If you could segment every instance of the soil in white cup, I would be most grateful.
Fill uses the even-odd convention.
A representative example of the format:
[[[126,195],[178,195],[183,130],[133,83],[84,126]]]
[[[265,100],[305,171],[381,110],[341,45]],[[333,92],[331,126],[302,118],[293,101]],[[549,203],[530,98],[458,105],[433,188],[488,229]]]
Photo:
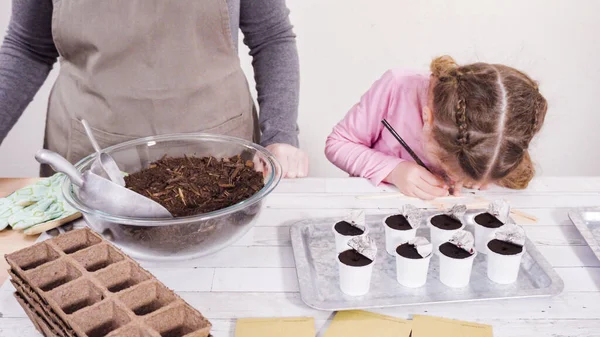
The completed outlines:
[[[372,263],[373,261],[361,254],[357,251],[353,249],[349,249],[339,254],[339,259],[343,264],[354,267],[361,267],[366,266]]]
[[[374,261],[358,252],[354,249],[350,249],[344,251],[338,255],[338,263],[340,287],[341,291],[346,294],[352,296],[361,296],[366,294],[369,292]]]
[[[365,235],[367,231],[367,228],[357,224],[343,220],[336,223],[331,227],[335,237],[336,249],[336,253],[340,253],[348,249],[348,242],[353,238],[360,236]]]
[[[485,212],[487,213],[482,213],[478,215],[474,218],[474,221],[479,225],[488,228],[498,228],[504,225],[504,224],[493,215],[489,213]]]
[[[404,231],[413,229],[404,215],[399,214],[397,215],[393,215],[388,217],[385,221],[386,225],[392,229],[397,230],[402,230]]]
[[[421,259],[423,258],[418,252],[415,246],[411,244],[407,243],[398,246],[396,250],[397,254],[406,258],[411,259]]]
[[[461,288],[466,286],[469,284],[472,270],[473,262],[477,253],[474,249],[472,254],[465,250],[450,242],[447,242],[439,246],[440,269],[440,281],[447,286],[454,288]]]
[[[430,221],[431,242],[433,246],[433,250],[437,251],[438,247],[449,240],[452,236],[464,226],[460,220],[446,214],[440,214],[431,218]]]
[[[462,223],[461,221],[450,216],[445,214],[441,214],[435,216],[431,218],[431,225],[432,225],[440,229],[447,230],[456,230],[461,228],[462,227]]]
[[[415,237],[416,233],[416,229],[412,227],[405,216],[401,214],[393,215],[387,217],[384,221],[384,227],[386,239],[386,250],[389,254],[393,256],[397,247],[401,244],[410,240]]]
[[[488,250],[487,275],[489,279],[496,283],[503,284],[510,284],[517,281],[521,263],[521,260],[524,253],[524,247],[517,245],[513,243],[496,239],[492,239],[487,246]]]
[[[446,256],[455,259],[464,259],[468,258],[472,256],[473,255],[463,249],[458,247],[450,242],[446,242],[439,247],[440,252]]]
[[[340,234],[346,236],[355,236],[362,235],[365,231],[345,221],[339,221],[334,227],[334,229]]]
[[[489,242],[491,234],[496,230],[505,224],[495,216],[489,212],[485,212],[477,215],[474,219],[475,225],[475,244],[476,248],[479,252],[483,254],[487,254],[487,243]]]
[[[396,248],[396,277],[399,284],[406,287],[413,288],[421,287],[426,284],[430,260],[432,255],[431,253],[424,257],[419,253],[415,245],[410,243],[403,243]]]
[[[488,242],[488,249],[498,254],[505,255],[518,255],[523,251],[523,247],[509,242],[494,239]]]

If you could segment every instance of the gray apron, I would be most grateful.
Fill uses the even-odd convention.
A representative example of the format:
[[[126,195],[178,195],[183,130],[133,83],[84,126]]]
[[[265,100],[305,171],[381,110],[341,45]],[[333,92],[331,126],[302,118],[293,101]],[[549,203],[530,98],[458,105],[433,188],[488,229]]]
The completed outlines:
[[[53,0],[52,30],[54,41],[60,55],[60,71],[50,95],[44,147],[57,152],[73,163],[92,153],[93,149],[79,120],[86,119],[93,129],[99,144],[102,148],[140,137],[172,133],[204,132],[227,135],[257,141],[256,114],[246,79],[231,37],[226,0]],[[52,169],[42,166],[42,176],[52,175]]]

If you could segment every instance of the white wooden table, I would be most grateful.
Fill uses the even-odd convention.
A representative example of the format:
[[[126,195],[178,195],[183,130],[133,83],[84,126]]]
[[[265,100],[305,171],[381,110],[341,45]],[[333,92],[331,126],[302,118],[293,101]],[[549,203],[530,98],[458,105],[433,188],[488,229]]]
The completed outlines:
[[[333,313],[310,309],[300,299],[288,227],[297,219],[344,215],[350,208],[362,208],[372,214],[389,213],[407,200],[402,198],[382,199],[357,199],[357,195],[393,191],[388,187],[375,188],[366,181],[358,178],[328,179],[311,178],[284,181],[269,198],[257,224],[242,240],[214,255],[188,262],[168,263],[143,263],[146,268],[212,321],[214,337],[233,336],[236,317],[310,316],[315,318],[317,331],[321,333]],[[600,263],[567,217],[568,208],[584,206],[600,206],[600,178],[541,178],[533,182],[529,190],[520,192],[495,189],[477,194],[488,199],[505,198],[516,208],[538,217],[539,223],[525,226],[528,235],[563,279],[566,288],[562,294],[552,298],[510,300],[452,304],[422,305],[376,310],[378,312],[408,319],[413,314],[427,314],[493,324],[495,337],[600,336]],[[7,283],[0,288],[0,337],[20,337],[39,336],[12,296],[12,287]],[[429,205],[419,201],[414,204],[425,207]]]

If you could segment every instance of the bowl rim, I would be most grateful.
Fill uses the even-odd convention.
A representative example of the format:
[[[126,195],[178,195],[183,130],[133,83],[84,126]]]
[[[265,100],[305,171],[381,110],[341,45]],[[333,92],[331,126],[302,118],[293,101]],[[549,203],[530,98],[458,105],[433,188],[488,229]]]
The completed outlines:
[[[277,187],[282,177],[282,167],[272,153],[260,145],[243,139],[230,136],[205,133],[178,133],[144,137],[117,144],[100,150],[109,154],[115,151],[134,146],[152,142],[158,143],[168,141],[205,140],[224,143],[231,142],[251,150],[261,153],[267,161],[266,166],[268,167],[263,188],[247,199],[225,208],[192,216],[154,219],[118,216],[109,214],[98,210],[92,209],[83,204],[74,196],[73,183],[65,176],[62,186],[63,196],[70,205],[85,215],[92,216],[108,222],[144,227],[153,226],[165,226],[186,224],[213,219],[239,211],[260,201]],[[96,153],[92,153],[75,164],[76,169],[81,172],[84,167],[90,164],[96,158]]]

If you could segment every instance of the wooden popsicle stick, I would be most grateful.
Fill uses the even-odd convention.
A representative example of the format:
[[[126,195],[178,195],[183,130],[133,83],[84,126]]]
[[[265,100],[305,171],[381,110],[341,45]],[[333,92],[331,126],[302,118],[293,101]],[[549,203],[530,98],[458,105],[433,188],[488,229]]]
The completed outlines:
[[[356,196],[357,199],[364,200],[386,199],[397,198],[415,199],[417,198],[407,196],[402,193],[396,192],[398,193],[383,193],[379,194],[363,195]]]
[[[538,219],[534,216],[521,211],[515,210],[511,210],[510,214],[514,221],[518,224],[534,224],[538,222]],[[466,204],[467,208],[471,210],[476,209],[485,209],[489,206],[489,201],[486,201],[480,197],[481,201],[477,201],[470,203]],[[444,210],[449,208],[454,204],[435,203],[431,203],[441,210]]]
[[[471,197],[467,196],[458,197],[451,196],[438,198],[430,202],[430,204],[440,210],[449,208],[456,204],[460,203],[465,199]],[[385,193],[369,195],[360,195],[355,198],[362,200],[371,200],[395,198],[401,198],[409,200],[419,200],[418,198],[410,197],[398,192],[399,193]],[[534,216],[521,211],[515,210],[511,210],[511,215],[516,223],[537,223],[538,219]],[[464,203],[468,209],[485,209],[489,206],[490,201],[482,197],[475,197],[472,202]]]
[[[532,224],[538,222],[538,218],[534,216],[518,210],[511,210],[511,215],[513,219],[517,224],[528,223]]]
[[[365,200],[385,199],[400,198],[414,200],[421,200],[414,197],[407,196],[402,193],[398,192],[392,193],[382,193],[378,194],[360,195],[356,196],[356,199]],[[465,196],[458,196],[460,197],[452,196],[443,197],[437,198],[432,202],[445,201],[455,201],[463,199],[469,197]]]
[[[24,230],[23,233],[26,235],[37,235],[47,231],[61,226],[67,223],[75,220],[81,217],[83,215],[78,212],[67,217],[56,220],[52,220],[47,222],[30,227]]]
[[[521,224],[533,224],[538,222],[538,219],[534,216],[518,210],[511,209],[510,215],[516,223]],[[490,202],[484,198],[478,197],[475,202],[466,203],[467,209],[486,209]],[[451,204],[447,203],[437,203],[433,202],[432,204],[436,206],[439,209],[447,209],[451,207],[454,203]]]
[[[441,199],[449,199],[447,198],[442,198],[436,199],[431,202],[430,203],[434,206],[439,209],[446,209],[450,208],[456,204],[461,204],[460,197],[455,197],[446,201]],[[481,197],[476,197],[470,202],[462,203],[469,209],[485,209],[489,205],[489,201]]]

